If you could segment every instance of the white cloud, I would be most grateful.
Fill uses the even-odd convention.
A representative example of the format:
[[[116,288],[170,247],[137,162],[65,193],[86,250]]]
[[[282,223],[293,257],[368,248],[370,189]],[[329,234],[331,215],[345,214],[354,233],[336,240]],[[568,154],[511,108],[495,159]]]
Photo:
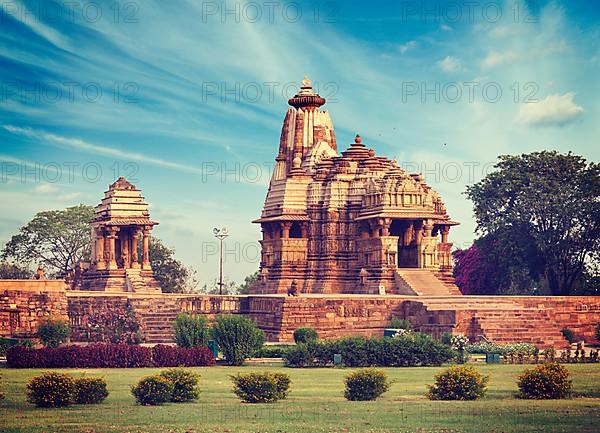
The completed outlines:
[[[556,94],[548,96],[544,99],[536,103],[530,103],[522,105],[515,120],[519,123],[532,126],[562,126],[574,120],[584,112],[584,109],[573,101],[574,92],[570,92],[563,95]]]
[[[452,31],[452,27],[450,27],[450,26],[446,24],[442,24],[440,27],[442,30],[447,31]]]
[[[34,193],[43,194],[52,194],[57,192],[60,190],[54,185],[53,185],[45,183],[46,184],[41,184],[36,186],[33,190]]]
[[[516,55],[511,51],[500,52],[494,51],[490,51],[482,62],[482,68],[486,69],[495,67],[504,63],[512,62],[516,59]]]
[[[452,56],[447,56],[442,60],[438,61],[438,67],[445,72],[456,72],[462,69],[461,61],[457,58]]]
[[[401,44],[398,48],[401,54],[403,54],[410,50],[415,48],[417,45],[416,41],[412,40],[404,44]]]

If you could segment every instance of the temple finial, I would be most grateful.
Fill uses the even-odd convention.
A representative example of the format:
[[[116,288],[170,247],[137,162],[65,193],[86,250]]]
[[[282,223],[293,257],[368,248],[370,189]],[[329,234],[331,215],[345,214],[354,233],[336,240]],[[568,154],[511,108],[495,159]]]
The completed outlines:
[[[312,82],[308,76],[308,75],[305,74],[304,78],[302,81],[302,87],[306,87],[308,88],[312,87]]]

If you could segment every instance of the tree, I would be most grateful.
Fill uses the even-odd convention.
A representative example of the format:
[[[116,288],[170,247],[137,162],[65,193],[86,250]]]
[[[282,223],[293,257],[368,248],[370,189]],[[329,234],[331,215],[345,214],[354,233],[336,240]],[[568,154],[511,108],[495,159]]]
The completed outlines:
[[[2,250],[2,260],[10,259],[17,263],[30,265],[35,261],[48,268],[48,274],[65,274],[75,266],[80,261],[88,261],[90,256],[90,228],[89,224],[93,216],[93,207],[81,204],[61,210],[46,211],[37,213],[32,220],[19,229],[19,233],[13,236]]]
[[[539,254],[535,249],[535,244],[526,233],[512,228],[512,230],[493,233],[476,240],[472,246],[465,250],[457,250],[453,254],[455,264],[454,269],[454,275],[456,282],[462,293],[472,295],[476,294],[485,295],[503,294],[520,295],[544,294],[545,288],[540,280],[544,270]]]
[[[175,250],[164,245],[159,238],[151,237],[149,247],[149,259],[155,277],[159,283],[163,292],[170,293],[185,293],[194,291],[197,286],[196,275],[196,271],[187,267],[181,262],[174,258]]]
[[[30,279],[33,275],[32,270],[11,263],[5,262],[0,262],[0,279]]]
[[[234,295],[238,293],[238,289],[237,285],[234,281],[224,278],[223,282],[222,295]],[[218,278],[214,278],[210,283],[202,285],[201,292],[209,294],[220,294],[219,283]]]
[[[258,270],[253,273],[245,277],[244,282],[238,288],[238,293],[241,294],[248,294],[250,293],[250,289],[258,280],[260,275],[260,271]]]
[[[586,263],[591,255],[597,253],[600,247],[600,165],[586,161],[583,157],[569,153],[561,154],[555,151],[544,151],[516,156],[499,156],[500,161],[495,165],[496,171],[489,174],[479,182],[467,188],[466,194],[473,201],[478,234],[497,236],[500,242],[506,240],[523,245],[527,251],[534,252],[534,261],[539,261],[550,291],[556,295],[567,295],[572,293],[575,283],[583,278]],[[515,261],[523,258],[510,256]]]

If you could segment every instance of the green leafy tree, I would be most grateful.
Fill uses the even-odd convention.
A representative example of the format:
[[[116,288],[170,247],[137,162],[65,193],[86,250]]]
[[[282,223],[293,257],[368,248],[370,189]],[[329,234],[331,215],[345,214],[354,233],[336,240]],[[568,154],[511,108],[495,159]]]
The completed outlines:
[[[222,295],[234,295],[238,293],[238,289],[237,285],[234,281],[224,278],[223,283]],[[208,284],[204,284],[202,287],[201,292],[209,294],[220,294],[218,277],[216,278]]]
[[[153,270],[154,276],[158,281],[163,292],[168,293],[186,293],[193,292],[196,288],[198,284],[196,277],[196,271],[186,266],[180,261],[175,258],[175,250],[164,245],[159,238],[151,237],[149,247],[149,259]],[[142,253],[140,250],[140,258]]]
[[[562,154],[555,151],[543,151],[517,156],[499,156],[500,161],[495,165],[496,171],[489,174],[479,182],[467,188],[467,195],[473,201],[478,233],[485,235],[498,235],[498,241],[511,240],[527,247],[528,251],[535,251],[536,259],[540,261],[544,276],[552,295],[571,295],[576,283],[583,279],[585,266],[591,255],[597,253],[600,247],[600,164],[588,163],[584,158],[570,153]],[[527,238],[519,237],[525,233]]]
[[[239,286],[238,291],[239,294],[248,294],[250,293],[250,289],[258,280],[260,275],[260,271],[257,270],[252,274],[245,277],[244,282]]]
[[[36,262],[41,264],[48,269],[49,274],[64,275],[80,261],[88,261],[90,256],[90,229],[89,224],[93,216],[93,207],[81,204],[61,210],[56,210],[40,212],[35,215],[33,219],[20,229],[18,234],[14,235],[5,246],[2,251],[2,260],[10,259],[16,263],[29,264]]]
[[[33,276],[33,272],[31,270],[21,266],[4,261],[0,263],[0,279],[29,279]]]

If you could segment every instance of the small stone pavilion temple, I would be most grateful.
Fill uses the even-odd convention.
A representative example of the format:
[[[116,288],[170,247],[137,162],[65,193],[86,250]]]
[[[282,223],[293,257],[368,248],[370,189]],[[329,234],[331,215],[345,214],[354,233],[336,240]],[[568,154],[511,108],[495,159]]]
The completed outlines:
[[[150,219],[147,204],[139,189],[121,176],[105,193],[101,203],[96,207],[91,227],[92,252],[89,267],[76,281],[80,289],[87,290],[138,292],[156,291],[160,292],[160,288],[153,276],[149,258],[149,246],[150,232],[156,223]]]
[[[254,293],[286,293],[292,284],[300,293],[359,293],[368,294],[443,295],[460,294],[451,277],[451,244],[448,239],[450,228],[458,223],[451,220],[440,195],[426,184],[422,175],[409,173],[399,167],[397,162],[375,154],[374,149],[367,149],[359,134],[346,150],[338,154],[334,129],[329,113],[319,108],[327,101],[313,91],[310,80],[304,79],[299,93],[289,100],[289,107],[284,121],[274,170],[261,217],[253,222],[262,224],[262,239],[261,282],[254,287]]]

